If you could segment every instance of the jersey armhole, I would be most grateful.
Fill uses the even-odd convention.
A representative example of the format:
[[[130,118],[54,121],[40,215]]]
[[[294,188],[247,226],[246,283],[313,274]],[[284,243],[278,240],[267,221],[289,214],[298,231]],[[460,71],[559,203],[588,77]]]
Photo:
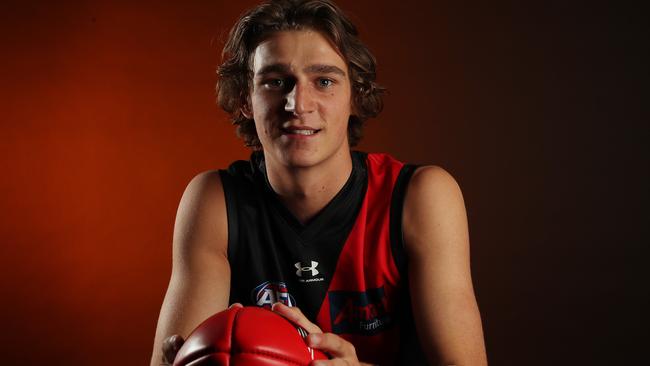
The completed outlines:
[[[418,337],[415,325],[411,304],[410,290],[408,284],[408,273],[407,268],[408,260],[404,243],[403,235],[402,220],[404,203],[408,185],[413,174],[420,166],[408,164],[402,167],[393,190],[393,194],[391,199],[390,216],[390,235],[391,245],[394,261],[404,285],[401,291],[401,299],[397,317],[400,323],[400,338],[397,355],[397,362],[394,364],[404,365],[423,366],[428,364]]]
[[[228,259],[231,263],[237,251],[238,235],[239,237],[238,228],[238,223],[236,207],[237,207],[235,189],[235,185],[228,171],[224,170],[219,170],[220,177],[221,179],[226,207],[228,235],[227,250]]]
[[[402,218],[404,202],[408,184],[413,174],[418,167],[417,165],[409,164],[405,164],[401,169],[396,181],[392,194],[390,210],[390,239],[392,252],[394,261],[400,275],[405,275],[407,260],[403,237]]]

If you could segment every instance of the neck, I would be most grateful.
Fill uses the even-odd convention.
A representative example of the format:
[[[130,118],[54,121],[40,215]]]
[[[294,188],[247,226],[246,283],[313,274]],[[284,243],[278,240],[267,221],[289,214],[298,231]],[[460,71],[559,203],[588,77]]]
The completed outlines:
[[[347,182],[352,170],[351,152],[346,149],[340,156],[336,156],[315,166],[305,167],[289,167],[285,165],[279,164],[271,159],[266,159],[266,167],[269,183],[280,199],[296,218],[300,222],[304,224],[309,221],[328,204]]]

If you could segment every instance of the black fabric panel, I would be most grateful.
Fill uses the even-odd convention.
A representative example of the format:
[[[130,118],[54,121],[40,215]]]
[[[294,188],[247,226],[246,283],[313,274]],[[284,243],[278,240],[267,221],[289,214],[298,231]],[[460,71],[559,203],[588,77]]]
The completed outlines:
[[[428,364],[419,339],[413,316],[412,305],[412,301],[408,284],[408,276],[404,275],[404,283],[402,301],[399,312],[400,334],[400,343],[398,351],[398,355],[396,365],[403,365],[424,366]]]
[[[254,153],[249,161],[239,161],[232,164],[227,171],[222,173],[229,217],[229,230],[236,234],[229,242],[229,259],[231,270],[230,302],[240,302],[245,305],[256,305],[255,293],[260,294],[259,285],[268,280],[272,291],[290,293],[292,303],[300,307],[309,319],[315,320],[327,291],[343,246],[353,226],[367,190],[367,178],[366,155],[354,152],[353,157],[353,171],[344,187],[316,217],[305,225],[298,223],[271,187],[265,174],[263,155]],[[313,261],[318,262],[318,276],[307,270]],[[278,288],[279,283],[286,287]]]
[[[404,202],[408,186],[412,176],[419,166],[408,164],[403,166],[397,179],[394,189],[391,203],[390,222],[390,231],[391,247],[394,260],[402,279],[402,290],[401,303],[398,316],[400,325],[400,343],[396,365],[428,365],[425,355],[423,351],[418,337],[412,310],[412,302],[409,285],[408,266],[408,260],[404,244],[403,235],[402,222]]]

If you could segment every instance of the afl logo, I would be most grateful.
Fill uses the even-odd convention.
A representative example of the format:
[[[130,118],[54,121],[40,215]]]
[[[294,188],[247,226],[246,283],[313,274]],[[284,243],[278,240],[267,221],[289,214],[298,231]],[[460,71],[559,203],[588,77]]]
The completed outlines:
[[[307,272],[311,274],[312,278],[313,277],[319,274],[319,271],[315,268],[317,267],[319,263],[315,261],[311,260],[311,265],[303,265],[303,263],[302,262],[298,262],[293,265],[297,268],[296,274],[299,278],[303,276],[303,272]]]
[[[254,288],[252,293],[253,301],[257,306],[270,308],[273,303],[280,302],[290,307],[296,305],[295,300],[289,292],[285,282],[276,282],[266,281]]]

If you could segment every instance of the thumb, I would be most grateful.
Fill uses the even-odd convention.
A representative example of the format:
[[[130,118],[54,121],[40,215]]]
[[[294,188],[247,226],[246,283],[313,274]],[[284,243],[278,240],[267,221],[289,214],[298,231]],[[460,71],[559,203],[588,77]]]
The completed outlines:
[[[164,340],[162,348],[163,352],[163,363],[166,365],[172,365],[177,354],[184,342],[183,338],[179,335],[172,335]]]

